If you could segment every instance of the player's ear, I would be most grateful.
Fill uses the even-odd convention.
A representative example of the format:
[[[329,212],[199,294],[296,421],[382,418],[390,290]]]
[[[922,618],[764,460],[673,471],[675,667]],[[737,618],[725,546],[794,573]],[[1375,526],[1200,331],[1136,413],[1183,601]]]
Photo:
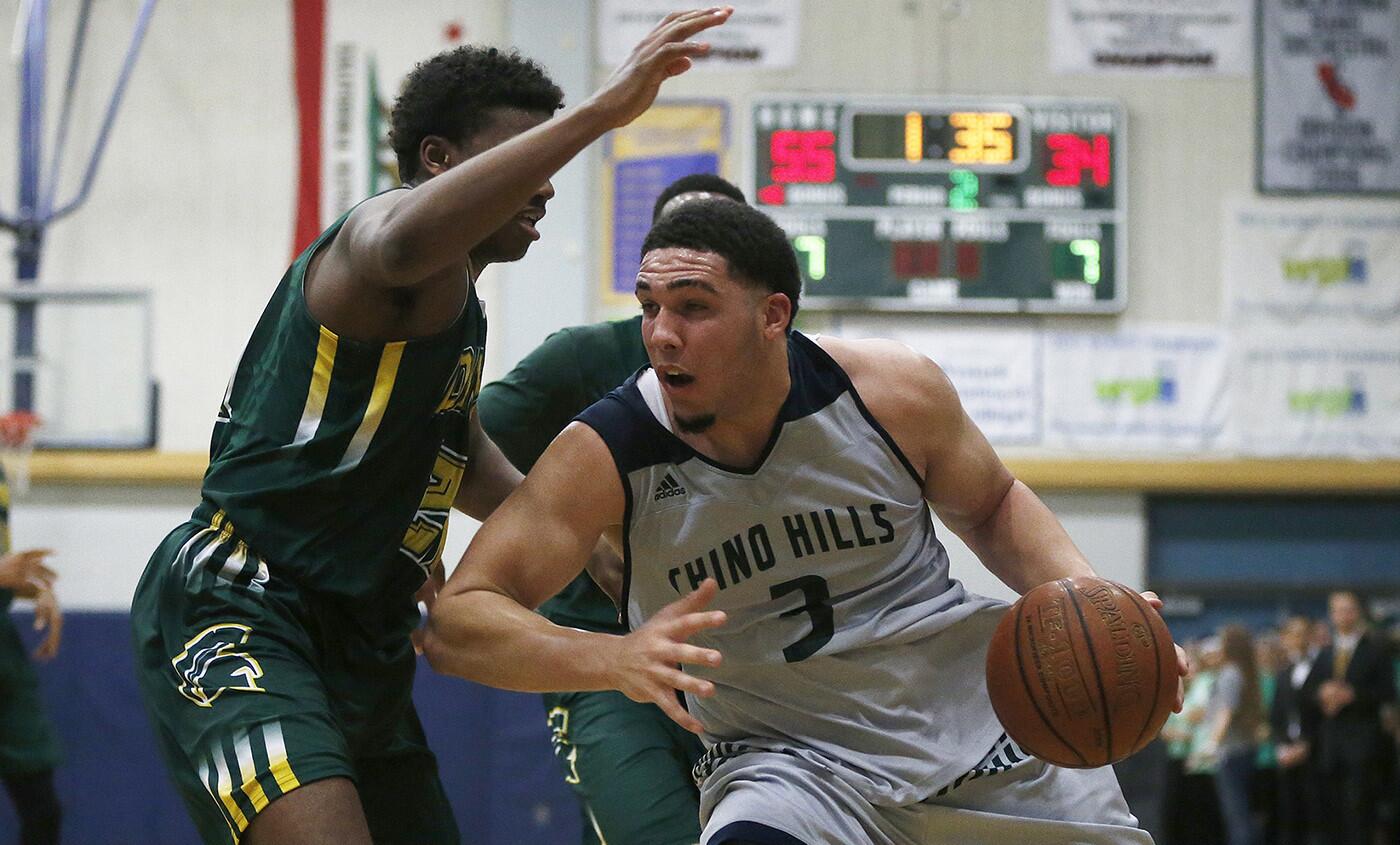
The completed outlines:
[[[442,136],[434,135],[427,135],[422,140],[419,147],[420,165],[420,171],[433,176],[438,175],[462,161],[466,157],[457,146]]]
[[[775,292],[766,295],[764,299],[762,318],[762,330],[765,338],[774,339],[784,336],[792,316],[792,302],[786,294]]]

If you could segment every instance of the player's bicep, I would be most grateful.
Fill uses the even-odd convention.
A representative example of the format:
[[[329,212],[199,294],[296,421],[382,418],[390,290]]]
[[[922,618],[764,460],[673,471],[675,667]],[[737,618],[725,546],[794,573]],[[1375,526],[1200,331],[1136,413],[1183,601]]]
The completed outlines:
[[[920,425],[925,498],[944,522],[955,531],[980,524],[994,511],[1015,480],[977,425],[967,414],[952,383],[936,364],[927,360],[917,373],[919,392],[925,399],[916,411],[924,419]]]
[[[559,591],[583,570],[600,537],[608,527],[621,522],[625,497],[608,449],[596,432],[580,423],[567,428],[545,452],[520,487],[484,522],[444,590],[449,594],[482,588],[506,595],[532,609]]]

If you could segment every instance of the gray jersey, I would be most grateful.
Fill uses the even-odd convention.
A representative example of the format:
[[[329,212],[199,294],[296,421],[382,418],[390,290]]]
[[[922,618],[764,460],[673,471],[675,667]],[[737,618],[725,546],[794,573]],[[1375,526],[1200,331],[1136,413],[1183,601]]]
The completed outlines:
[[[688,697],[687,706],[705,725],[711,749],[754,747],[796,754],[832,770],[874,804],[904,804],[926,798],[974,765],[1002,732],[987,703],[982,663],[990,628],[983,622],[957,626],[997,602],[970,594],[950,576],[946,553],[936,536],[918,472],[864,405],[845,372],[812,340],[794,331],[788,343],[792,386],[771,439],[754,469],[723,466],[695,452],[670,431],[655,374],[646,369],[578,417],[601,435],[614,456],[626,492],[624,603],[633,628],[711,576],[721,587],[713,607],[727,612],[729,623],[692,640],[724,654],[721,668],[687,666],[685,671],[714,681],[717,691],[711,699]]]

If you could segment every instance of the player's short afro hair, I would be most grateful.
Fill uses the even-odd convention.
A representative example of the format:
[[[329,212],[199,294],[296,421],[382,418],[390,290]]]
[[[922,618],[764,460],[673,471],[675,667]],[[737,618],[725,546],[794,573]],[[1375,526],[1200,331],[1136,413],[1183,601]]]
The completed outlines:
[[[784,231],[768,216],[748,205],[726,199],[711,198],[685,203],[654,225],[645,238],[641,251],[643,256],[654,250],[675,247],[713,253],[726,259],[730,273],[742,281],[771,292],[785,294],[791,302],[793,319],[798,311],[801,283],[795,254]]]
[[[536,63],[514,52],[488,47],[467,45],[446,51],[419,63],[406,78],[391,115],[390,141],[396,155],[401,181],[413,183],[419,175],[419,148],[423,138],[429,135],[438,135],[460,143],[481,129],[488,109],[509,108],[549,114],[562,107],[563,92]]]
[[[688,193],[701,192],[719,195],[740,203],[746,203],[746,199],[742,191],[736,186],[719,176],[706,173],[697,173],[681,177],[669,185],[658,195],[653,208],[652,223],[656,222],[666,204],[677,196]]]

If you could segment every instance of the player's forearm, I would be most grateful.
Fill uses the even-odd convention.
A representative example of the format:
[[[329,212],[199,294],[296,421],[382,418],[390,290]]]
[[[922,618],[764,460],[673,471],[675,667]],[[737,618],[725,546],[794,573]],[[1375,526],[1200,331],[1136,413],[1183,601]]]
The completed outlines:
[[[456,508],[477,520],[484,521],[521,483],[523,476],[505,457],[486,434],[474,416],[472,423],[471,441],[467,469],[454,502]]]
[[[434,670],[498,688],[527,692],[588,691],[612,688],[608,680],[608,655],[619,637],[557,626],[503,594],[482,590],[470,590],[439,598],[430,616],[424,651]]]
[[[464,262],[469,252],[521,210],[548,179],[609,127],[585,107],[573,108],[504,143],[479,154],[414,187],[391,209],[373,235],[380,270],[389,283],[412,284],[445,268]]]
[[[1060,578],[1094,574],[1092,567],[1070,538],[1051,510],[1022,482],[1014,481],[1000,503],[983,522],[957,532],[988,570],[1018,593],[1023,594],[1039,584]]]

